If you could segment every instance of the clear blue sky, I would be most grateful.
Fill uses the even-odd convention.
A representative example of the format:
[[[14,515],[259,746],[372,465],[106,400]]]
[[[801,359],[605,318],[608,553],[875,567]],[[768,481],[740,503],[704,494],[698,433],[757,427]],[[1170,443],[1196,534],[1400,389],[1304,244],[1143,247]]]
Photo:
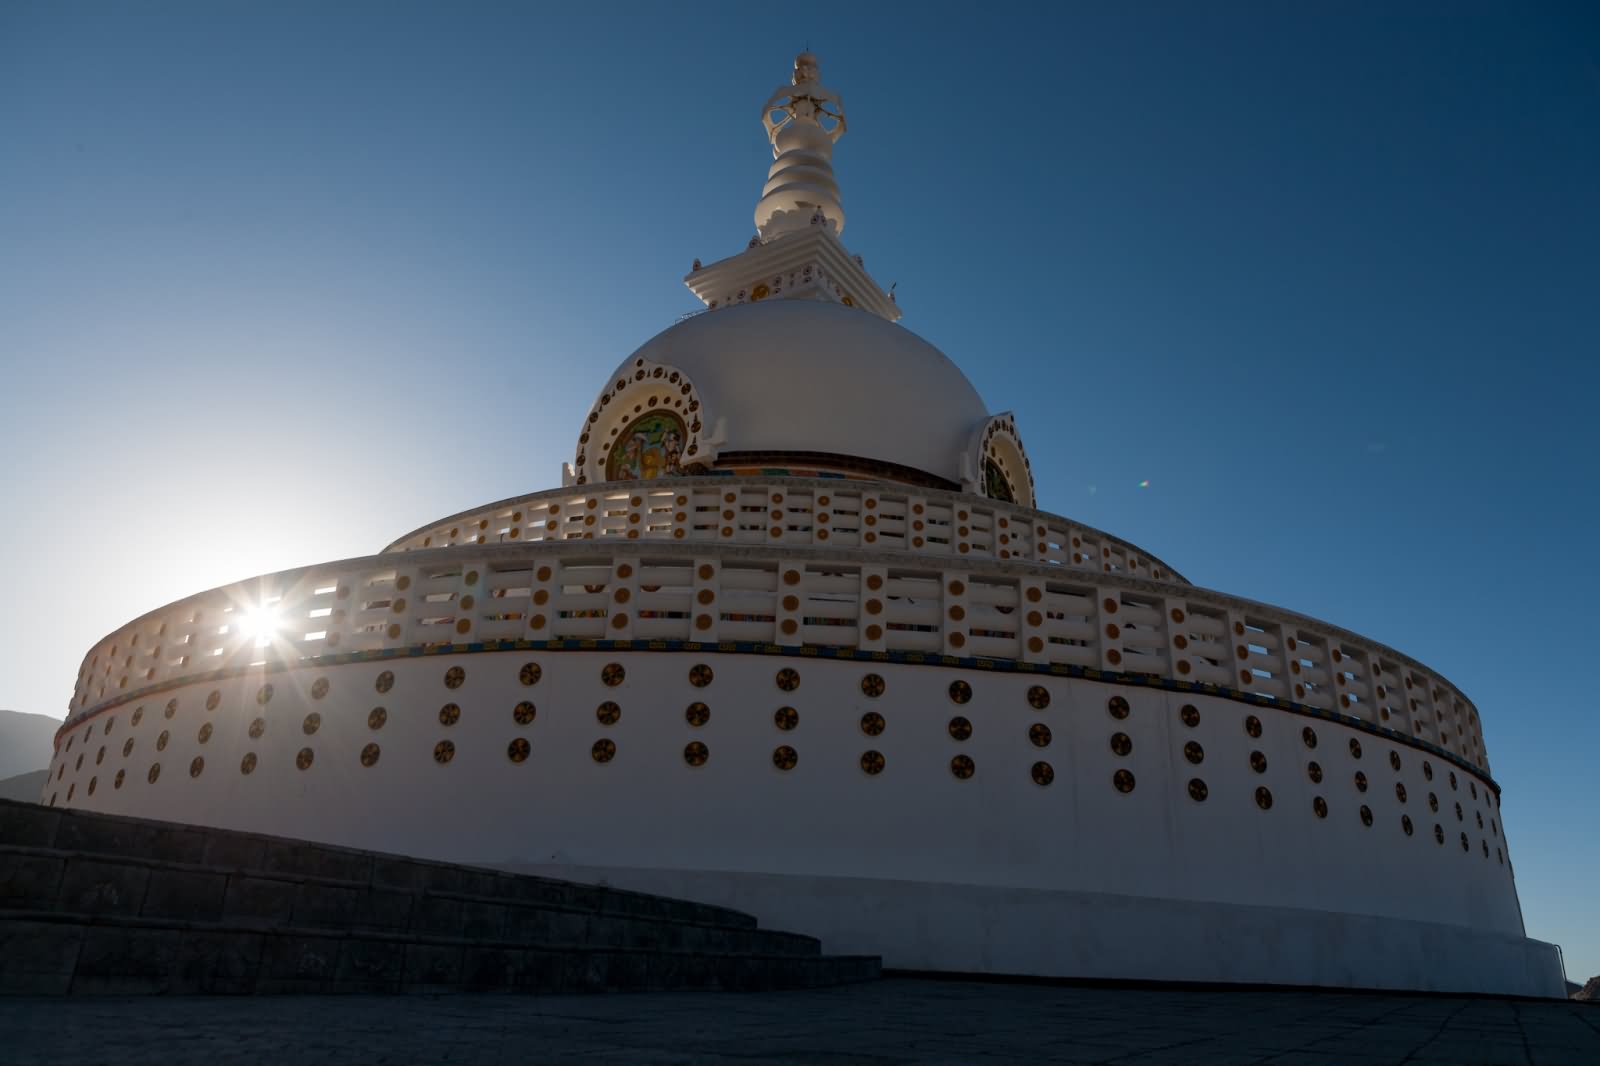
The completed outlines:
[[[1310,613],[1403,648],[1459,684],[1480,706],[1530,935],[1564,943],[1572,977],[1600,973],[1600,852],[1593,819],[1600,738],[1595,649],[1600,291],[1600,6],[1515,4],[989,5],[859,5],[768,14],[758,5],[10,3],[0,4],[0,493],[8,607],[0,620],[0,706],[63,715],[81,654],[104,632],[165,601],[253,573],[370,552],[435,515],[556,484],[585,412],[611,366],[695,303],[678,281],[696,255],[708,261],[742,249],[768,157],[756,112],[807,42],[849,104],[850,132],[837,151],[851,246],[900,297],[906,324],[958,360],[993,410],[1015,410],[1049,509],[1132,538],[1204,584]]]

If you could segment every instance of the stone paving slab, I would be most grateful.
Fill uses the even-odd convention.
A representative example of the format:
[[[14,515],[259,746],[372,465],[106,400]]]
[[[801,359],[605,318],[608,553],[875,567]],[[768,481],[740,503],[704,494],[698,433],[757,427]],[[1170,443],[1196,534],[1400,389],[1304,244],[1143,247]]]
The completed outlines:
[[[11,1065],[236,1066],[285,1063],[460,1064],[468,1065],[596,1063],[632,1066],[882,1066],[1021,1063],[1178,1066],[1379,1066],[1383,1064],[1488,1064],[1492,1066],[1593,1066],[1600,1063],[1600,1004],[1299,991],[1105,988],[891,978],[867,984],[805,992],[561,995],[10,998],[0,1000],[0,1060]]]

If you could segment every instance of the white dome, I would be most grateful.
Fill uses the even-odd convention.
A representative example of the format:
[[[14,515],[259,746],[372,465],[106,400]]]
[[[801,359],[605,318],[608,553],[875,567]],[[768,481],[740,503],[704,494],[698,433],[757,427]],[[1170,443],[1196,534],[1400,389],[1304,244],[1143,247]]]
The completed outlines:
[[[868,312],[828,302],[776,299],[699,314],[658,334],[624,361],[611,378],[627,378],[641,359],[677,369],[688,376],[700,398],[721,452],[814,452],[895,463],[960,484],[963,452],[970,446],[975,430],[989,418],[985,404],[961,371],[946,355],[908,330]]]

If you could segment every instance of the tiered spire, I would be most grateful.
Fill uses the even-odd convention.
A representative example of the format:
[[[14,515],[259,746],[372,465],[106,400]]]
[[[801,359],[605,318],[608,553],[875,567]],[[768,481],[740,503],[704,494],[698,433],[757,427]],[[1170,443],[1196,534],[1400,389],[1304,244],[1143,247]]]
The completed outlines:
[[[684,283],[712,310],[776,299],[797,299],[841,303],[896,322],[901,315],[893,299],[867,273],[861,258],[850,254],[839,239],[845,219],[831,163],[833,145],[846,130],[842,98],[819,82],[817,57],[807,50],[796,57],[791,83],[775,90],[761,111],[774,159],[755,212],[756,234],[743,252],[705,266],[697,259]]]
[[[831,164],[832,145],[847,131],[841,96],[820,84],[817,56],[807,51],[796,57],[791,85],[777,88],[763,107],[762,118],[775,157],[755,213],[755,224],[764,241],[811,226],[818,211],[824,217],[822,223],[836,235],[841,234],[845,220]]]

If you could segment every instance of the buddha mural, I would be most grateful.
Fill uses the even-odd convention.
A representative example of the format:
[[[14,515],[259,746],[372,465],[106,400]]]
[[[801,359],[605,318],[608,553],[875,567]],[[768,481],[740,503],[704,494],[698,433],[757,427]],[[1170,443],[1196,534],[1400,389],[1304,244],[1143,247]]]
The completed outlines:
[[[680,461],[688,434],[681,419],[671,412],[659,411],[645,414],[629,425],[618,437],[607,459],[606,480],[645,480],[682,473]]]
[[[992,459],[985,459],[984,464],[985,494],[990,498],[1010,503],[1016,501],[1009,481],[1004,472]]]

